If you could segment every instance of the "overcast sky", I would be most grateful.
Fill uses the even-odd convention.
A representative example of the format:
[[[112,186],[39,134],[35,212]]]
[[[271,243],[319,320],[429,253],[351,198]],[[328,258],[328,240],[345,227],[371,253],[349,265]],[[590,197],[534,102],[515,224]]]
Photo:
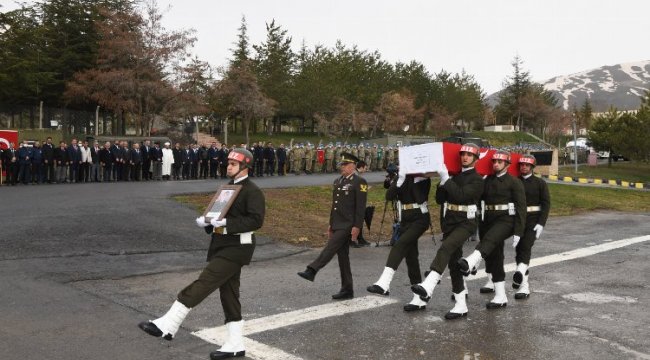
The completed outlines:
[[[415,60],[424,64],[432,74],[444,70],[455,73],[464,70],[473,76],[488,94],[500,89],[504,78],[512,73],[511,61],[518,53],[534,81],[543,81],[557,75],[564,75],[602,66],[650,59],[650,48],[645,41],[650,31],[650,0],[443,0],[320,0],[243,0],[229,1],[207,0],[158,0],[161,9],[165,9],[164,23],[168,29],[195,28],[198,40],[194,49],[198,57],[214,66],[225,65],[236,38],[242,15],[246,17],[250,42],[257,45],[266,39],[266,24],[274,19],[293,39],[294,49],[298,50],[303,42],[310,48],[319,43],[332,48],[338,38],[347,46],[357,45],[362,50],[379,51],[383,59],[392,63]],[[12,1],[0,0],[4,10],[14,6]]]

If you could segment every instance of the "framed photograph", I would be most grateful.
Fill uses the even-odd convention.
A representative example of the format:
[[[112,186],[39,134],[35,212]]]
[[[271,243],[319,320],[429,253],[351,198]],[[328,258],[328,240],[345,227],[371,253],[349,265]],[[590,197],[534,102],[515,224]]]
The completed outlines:
[[[203,215],[207,224],[211,219],[215,218],[218,220],[222,220],[225,216],[239,193],[242,187],[241,185],[222,185],[217,191],[208,205]]]

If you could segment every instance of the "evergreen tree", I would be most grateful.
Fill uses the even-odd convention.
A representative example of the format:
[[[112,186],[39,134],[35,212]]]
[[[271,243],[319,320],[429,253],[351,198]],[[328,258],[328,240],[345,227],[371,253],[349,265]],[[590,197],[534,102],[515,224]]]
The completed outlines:
[[[245,16],[242,16],[240,28],[239,26],[238,30],[237,41],[238,42],[234,43],[235,47],[234,49],[230,49],[232,52],[232,57],[229,61],[229,67],[239,67],[245,64],[249,63],[250,57],[249,44],[249,40],[247,32],[247,25]]]

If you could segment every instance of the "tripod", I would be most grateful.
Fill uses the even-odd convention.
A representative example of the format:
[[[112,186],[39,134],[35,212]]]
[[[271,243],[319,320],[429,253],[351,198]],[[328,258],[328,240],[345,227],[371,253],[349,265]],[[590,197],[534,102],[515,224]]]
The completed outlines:
[[[381,222],[379,232],[375,246],[378,247],[380,246],[380,242],[382,235],[383,226],[384,224],[389,202],[390,202],[390,207],[392,211],[393,226],[399,223],[398,215],[397,206],[396,202],[392,200],[385,200],[384,208]],[[392,246],[394,242],[391,235],[391,240],[387,242],[386,246]]]

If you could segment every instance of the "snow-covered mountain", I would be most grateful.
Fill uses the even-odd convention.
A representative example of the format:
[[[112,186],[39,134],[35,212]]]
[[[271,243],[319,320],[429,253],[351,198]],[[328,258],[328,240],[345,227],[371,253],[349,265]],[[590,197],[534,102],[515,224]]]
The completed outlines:
[[[621,110],[631,110],[638,109],[640,102],[640,97],[644,95],[646,90],[650,90],[650,60],[612,65],[568,75],[558,76],[542,82],[544,88],[555,93],[558,99],[566,110],[574,106],[580,107],[588,97],[594,112],[606,111],[612,105]],[[489,96],[488,102],[492,105],[497,105],[498,92]]]

